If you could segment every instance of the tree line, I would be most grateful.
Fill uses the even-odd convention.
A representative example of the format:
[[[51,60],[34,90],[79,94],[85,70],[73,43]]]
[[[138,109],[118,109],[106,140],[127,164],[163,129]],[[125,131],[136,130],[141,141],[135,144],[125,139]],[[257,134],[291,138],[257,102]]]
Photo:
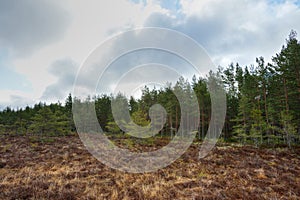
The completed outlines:
[[[143,88],[141,97],[137,99],[133,97],[127,98],[121,94],[116,96],[104,94],[88,98],[80,103],[93,103],[95,106],[97,119],[101,127],[105,132],[116,133],[121,133],[120,125],[114,120],[111,107],[112,101],[119,99],[127,105],[132,121],[139,125],[146,126],[150,123],[149,109],[153,105],[158,103],[166,109],[166,119],[160,132],[160,136],[173,136],[179,128],[181,120],[181,105],[174,93],[174,91],[190,96],[195,94],[198,102],[200,117],[192,119],[198,124],[197,133],[197,139],[203,139],[207,132],[211,116],[211,97],[209,91],[209,82],[212,77],[219,77],[221,81],[217,83],[223,86],[226,92],[227,108],[226,118],[222,134],[222,138],[227,141],[258,145],[265,144],[269,145],[280,144],[291,146],[300,142],[300,43],[297,39],[296,31],[291,32],[280,52],[273,56],[271,63],[266,63],[263,57],[257,58],[255,64],[248,66],[241,66],[237,63],[233,63],[226,67],[219,67],[217,72],[211,72],[205,77],[193,77],[190,82],[181,77],[173,86],[170,82],[165,88],[155,89]],[[73,120],[72,103],[81,101],[70,94],[64,104],[56,103],[49,104],[39,103],[31,107],[17,109],[5,108],[0,113],[0,133],[11,134],[67,135],[76,131]]]

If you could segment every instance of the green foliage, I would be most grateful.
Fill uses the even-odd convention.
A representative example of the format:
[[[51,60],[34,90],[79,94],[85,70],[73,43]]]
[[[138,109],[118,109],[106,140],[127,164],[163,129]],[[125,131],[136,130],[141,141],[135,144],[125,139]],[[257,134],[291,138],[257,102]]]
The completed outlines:
[[[299,139],[299,135],[297,135],[296,127],[294,123],[293,122],[293,118],[291,114],[285,111],[282,111],[281,114],[281,120],[280,120],[282,127],[281,132],[282,130],[282,133],[286,139],[286,141],[289,147],[291,147],[293,141],[296,141],[294,140]]]
[[[29,127],[31,133],[35,134],[44,135],[64,135],[68,133],[70,131],[68,125],[69,123],[67,119],[67,116],[60,111],[58,109],[55,113],[47,106],[45,106],[36,113],[32,118],[32,123]]]
[[[121,131],[118,125],[114,122],[108,122],[106,126],[106,128],[108,131],[108,132],[116,134],[121,132]]]
[[[133,112],[132,117],[133,122],[138,125],[141,126],[145,126],[149,125],[150,122],[151,121],[147,120],[147,114],[145,113],[141,110],[136,110],[138,111]]]
[[[79,103],[79,113],[84,117],[92,120],[82,120],[78,119],[78,123],[85,123],[86,130],[79,130],[84,132],[95,131],[95,123],[99,123],[103,130],[115,135],[122,133],[121,129],[136,132],[142,131],[144,127],[150,127],[159,130],[161,136],[173,137],[181,126],[197,125],[198,129],[193,131],[198,132],[198,139],[204,139],[211,120],[212,99],[217,97],[211,95],[208,91],[217,89],[221,85],[225,87],[227,111],[222,137],[226,141],[236,141],[244,144],[248,143],[257,145],[284,144],[290,147],[300,142],[300,46],[295,30],[291,32],[280,52],[272,58],[272,63],[266,63],[263,57],[256,58],[256,64],[249,66],[242,66],[232,63],[226,68],[219,67],[218,72],[211,72],[205,77],[193,77],[191,83],[182,77],[173,85],[169,82],[165,88],[151,89],[145,86],[139,99],[132,97],[128,99],[123,95],[109,96],[104,94],[92,97],[88,97],[85,101],[81,101],[69,94],[65,101],[65,106],[59,103],[46,104],[41,102],[32,106],[15,110],[7,107],[0,112],[0,133],[24,135],[28,134],[41,135],[64,135],[76,131],[73,119],[73,103]],[[160,115],[156,121],[151,120],[151,107],[156,104],[160,104],[166,110],[166,116]],[[84,111],[91,107],[95,107],[97,120],[93,120],[92,114]],[[197,105],[192,105],[192,100],[197,98],[200,115],[199,119]],[[192,117],[182,123],[181,119],[188,114]],[[223,81],[218,81],[215,77],[221,77]],[[116,120],[112,117],[119,116]]]
[[[300,44],[296,38],[296,33],[292,30],[286,45],[283,46],[281,52],[273,56],[273,64],[265,64],[264,59],[261,57],[256,59],[257,66],[252,66],[249,71],[247,67],[243,70],[239,68],[236,71],[236,80],[239,86],[239,100],[238,113],[236,117],[232,122],[235,136],[245,139],[246,138],[258,145],[264,143],[284,143],[290,146],[294,142],[299,142],[300,124],[300,79],[299,75],[300,65]]]

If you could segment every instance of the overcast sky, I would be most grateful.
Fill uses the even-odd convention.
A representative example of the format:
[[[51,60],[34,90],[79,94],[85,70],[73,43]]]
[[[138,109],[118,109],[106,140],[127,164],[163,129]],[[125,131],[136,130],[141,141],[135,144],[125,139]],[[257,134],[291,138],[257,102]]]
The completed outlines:
[[[263,56],[268,60],[280,50],[292,28],[300,32],[300,2],[295,0],[174,0],[84,0],[24,0],[20,1],[14,0],[0,0],[0,108],[6,106],[21,107],[41,101],[63,101],[71,91],[77,71],[80,65],[93,49],[113,35],[132,28],[151,27],[159,27],[172,29],[184,33],[198,42],[207,52],[216,66],[220,65],[225,67],[232,62],[239,62],[242,66],[254,64],[256,57]],[[115,67],[116,72],[122,71]],[[109,71],[113,76],[114,70]]]

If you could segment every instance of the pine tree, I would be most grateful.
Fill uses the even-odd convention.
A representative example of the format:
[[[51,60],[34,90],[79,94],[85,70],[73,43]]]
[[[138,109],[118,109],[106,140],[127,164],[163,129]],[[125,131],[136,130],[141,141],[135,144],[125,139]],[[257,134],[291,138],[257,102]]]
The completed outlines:
[[[73,99],[71,94],[70,92],[66,100],[65,101],[65,113],[68,119],[69,123],[69,127],[70,131],[74,132],[76,130],[73,118],[73,113],[72,109],[73,103]]]
[[[194,76],[192,86],[195,93],[197,97],[199,105],[200,116],[200,120],[198,132],[198,138],[204,139],[207,129],[208,129],[209,115],[211,107],[210,95],[208,91],[207,84],[207,80],[204,80],[206,79],[199,77],[197,80]]]
[[[282,111],[281,114],[281,120],[282,132],[284,136],[286,142],[289,148],[291,148],[292,144],[293,141],[297,139],[298,141],[299,137],[297,134],[296,128],[292,121],[293,120],[291,114],[290,114],[286,111]]]
[[[39,110],[32,118],[32,123],[30,127],[31,132],[36,134],[43,135],[49,134],[52,135],[54,134],[53,131],[55,128],[55,116],[52,112],[49,107],[45,106]]]

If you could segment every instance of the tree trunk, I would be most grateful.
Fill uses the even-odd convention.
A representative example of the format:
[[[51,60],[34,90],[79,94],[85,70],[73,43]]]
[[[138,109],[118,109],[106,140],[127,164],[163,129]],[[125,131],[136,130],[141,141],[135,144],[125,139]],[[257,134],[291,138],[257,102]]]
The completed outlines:
[[[287,114],[289,112],[288,99],[288,93],[286,83],[286,79],[284,77],[283,81],[284,85],[285,101],[285,103]]]

